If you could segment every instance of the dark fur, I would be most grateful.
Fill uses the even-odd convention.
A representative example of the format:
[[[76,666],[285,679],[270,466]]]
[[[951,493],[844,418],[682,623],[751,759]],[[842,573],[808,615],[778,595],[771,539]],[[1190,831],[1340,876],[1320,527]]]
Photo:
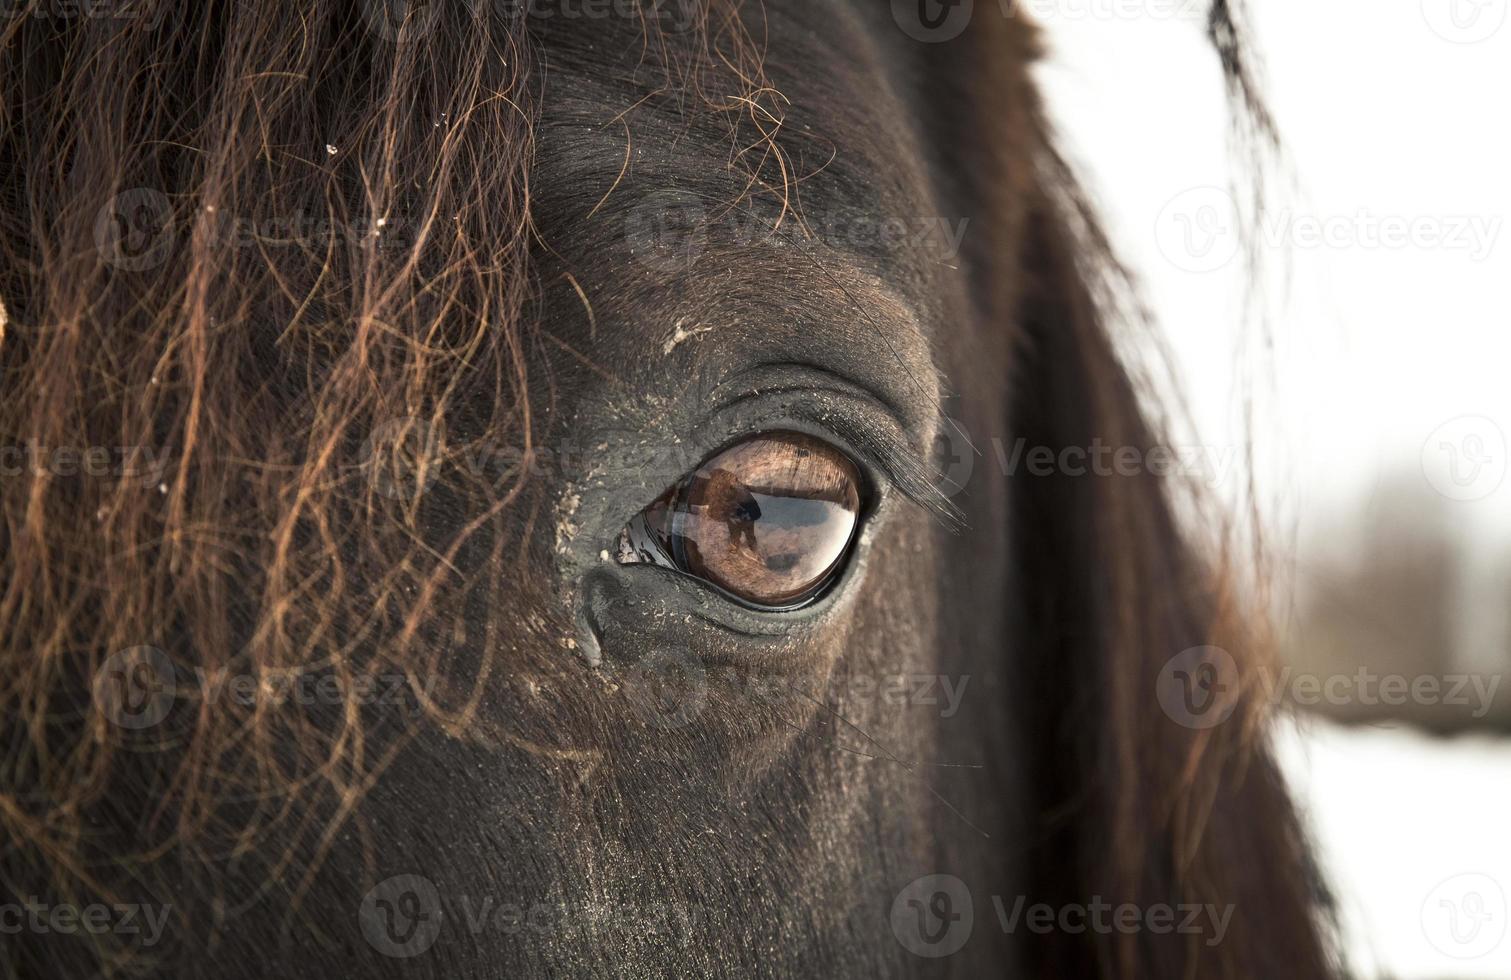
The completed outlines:
[[[24,977],[112,972],[188,977],[639,975],[1325,977],[1333,969],[1319,923],[1321,899],[1286,794],[1247,707],[1227,726],[1196,733],[1166,719],[1154,695],[1157,672],[1176,651],[1213,641],[1248,650],[1227,573],[1195,558],[1172,514],[1170,486],[1154,477],[1006,478],[989,439],[1058,446],[1155,444],[1101,318],[1110,261],[1057,160],[1027,70],[1037,52],[1033,31],[986,8],[957,42],[922,46],[896,30],[885,4],[769,0],[732,17],[717,3],[693,32],[662,34],[632,20],[513,22],[438,3],[421,49],[367,32],[355,4],[203,4],[160,20],[172,41],[122,40],[103,24],[14,17],[4,33],[4,297],[12,317],[0,354],[5,379],[107,441],[117,418],[139,417],[137,349],[203,344],[209,395],[256,423],[201,431],[201,461],[163,500],[248,531],[238,549],[162,554],[133,580],[177,587],[142,599],[132,628],[185,663],[282,666],[267,632],[279,595],[292,594],[293,632],[325,629],[338,669],[444,681],[433,705],[367,710],[358,760],[331,747],[351,721],[333,705],[250,738],[195,755],[215,718],[184,721],[152,752],[117,750],[87,794],[61,788],[45,768],[89,723],[8,724],[0,775],[8,834],[0,875],[11,893],[171,902],[168,941],[135,955],[53,936],[8,936],[0,967]],[[667,572],[601,561],[622,525],[678,475],[677,467],[605,463],[657,446],[693,462],[733,436],[779,423],[845,442],[886,491],[840,596],[813,611],[770,619],[736,610]],[[394,365],[419,343],[471,352],[430,366],[422,409],[445,421],[453,445],[551,449],[542,466],[476,487],[448,469],[405,514],[356,498],[332,502],[332,563],[305,593],[280,592],[268,568],[295,477],[231,475],[233,457],[310,463],[326,408],[352,410],[346,450],[372,425],[413,410]],[[104,273],[92,308],[72,308],[49,274],[88,284],[90,224],[103,197],[125,186],[162,187],[191,210],[211,186],[233,214],[276,213],[291,202],[361,212],[364,179],[406,216],[437,205],[432,244],[414,262],[279,251],[196,256],[188,243],[160,269]],[[1216,948],[1182,936],[1003,933],[989,896],[1049,903],[1232,903],[1233,925]],[[38,570],[84,553],[56,524],[88,525],[98,499],[51,497],[45,526],[26,523],[33,486],[6,482],[6,630],[15,648],[37,648],[64,617],[32,615]],[[899,888],[936,871],[962,877],[977,900],[972,940],[952,958],[920,960],[894,939],[888,915]],[[364,939],[358,909],[373,884],[404,872],[427,876],[443,895],[448,927],[415,959],[385,958]],[[968,218],[958,261],[891,247],[838,248],[804,227],[890,216]],[[627,229],[667,189],[701,203],[715,227],[696,262],[643,262]],[[705,671],[702,710],[683,727],[649,725],[636,682],[650,654],[671,651]],[[971,678],[959,711],[828,696],[843,680],[903,674]],[[965,491],[943,501],[928,480],[943,412],[981,449]],[[456,925],[483,902],[568,910],[568,928],[469,931]],[[82,632],[58,689],[78,696],[99,659],[133,639]],[[151,430],[179,446],[193,405],[184,384],[146,411]],[[76,106],[128,83],[157,106],[120,122]],[[169,302],[155,284],[199,271],[204,293],[175,297],[191,326],[153,332]],[[54,325],[65,315],[102,367],[65,376]],[[361,340],[374,399],[329,404]],[[1213,29],[1241,101],[1254,95],[1220,3]],[[170,515],[95,543],[102,552],[188,522]],[[238,98],[251,67],[307,80]],[[393,333],[315,330],[377,308]],[[288,537],[293,554],[321,555],[323,525],[300,523]],[[721,232],[744,214],[772,228],[760,241],[731,241]],[[111,561],[106,594],[135,589],[129,566]],[[366,613],[385,644],[344,639]],[[52,129],[61,119],[82,129],[63,150]],[[370,586],[401,570],[399,598]],[[364,160],[318,158],[325,141]],[[373,540],[415,543],[385,559]],[[468,348],[471,329],[501,323]]]

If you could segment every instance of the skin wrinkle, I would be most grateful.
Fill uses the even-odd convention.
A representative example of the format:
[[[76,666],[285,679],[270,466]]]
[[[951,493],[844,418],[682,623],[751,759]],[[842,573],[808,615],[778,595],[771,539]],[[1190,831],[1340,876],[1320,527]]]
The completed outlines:
[[[0,694],[6,707],[0,787],[0,893],[33,891],[66,903],[106,895],[173,904],[162,945],[144,951],[27,935],[0,953],[0,976],[806,976],[1322,977],[1329,971],[1312,917],[1317,895],[1272,763],[1242,737],[1249,720],[1196,736],[1164,718],[1149,692],[1169,652],[1214,638],[1243,655],[1242,607],[1186,548],[1156,482],[1010,481],[981,457],[950,521],[928,490],[946,415],[975,435],[1007,432],[1046,446],[1153,442],[1091,294],[1107,257],[1074,236],[1069,177],[1057,172],[1027,74],[1035,43],[1020,20],[980,15],[957,43],[921,45],[900,31],[886,3],[709,1],[692,31],[660,35],[634,20],[478,17],[468,4],[408,5],[418,35],[400,43],[368,4],[208,3],[166,13],[167,38],[109,25],[13,18],[2,28],[0,166],[26,156],[26,201],[0,200],[0,291],[10,308],[0,372],[19,394],[0,408],[7,438],[121,438],[172,448],[190,420],[202,450],[192,471],[170,470],[172,500],[145,486],[105,494],[54,478],[0,484]],[[675,480],[633,453],[679,447],[692,462],[750,430],[782,424],[841,445],[883,491],[839,584],[814,607],[771,617],[736,608],[684,577],[603,560],[623,522]],[[103,717],[89,684],[103,656],[145,642],[204,669],[399,676],[404,705],[195,703],[137,742]],[[160,266],[132,271],[101,259],[95,221],[115,185],[158,189],[186,220],[205,205],[250,218],[285,218],[299,205],[357,234],[296,249],[176,239]],[[1194,949],[1183,937],[1007,934],[991,926],[992,895],[1031,901],[1191,901],[1234,910],[1220,946]],[[976,899],[975,933],[953,957],[921,959],[898,941],[891,904],[908,882],[934,872],[961,876]],[[386,953],[361,909],[375,884],[419,874],[440,893],[441,935],[413,959]],[[716,228],[690,266],[633,240],[639,207],[692,200]],[[836,240],[832,230],[891,217],[971,219],[951,259],[906,240]],[[951,679],[950,707],[885,700],[877,685],[897,676]],[[484,904],[535,909],[545,929],[468,924]],[[699,679],[666,713],[656,696],[668,661]],[[748,214],[780,232],[739,241],[727,231]],[[662,351],[676,324],[706,329]]]

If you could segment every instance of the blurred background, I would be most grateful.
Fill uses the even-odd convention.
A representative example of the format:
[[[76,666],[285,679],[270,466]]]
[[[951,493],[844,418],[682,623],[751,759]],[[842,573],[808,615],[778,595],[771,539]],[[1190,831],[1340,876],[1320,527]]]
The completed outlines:
[[[1171,354],[1190,420],[1175,435],[1210,461],[1197,476],[1237,513],[1255,500],[1273,563],[1273,609],[1286,661],[1270,693],[1284,711],[1275,739],[1339,901],[1350,964],[1362,977],[1511,977],[1507,900],[1511,892],[1511,480],[1506,476],[1511,413],[1511,155],[1511,18],[1507,0],[1265,0],[1248,13],[1251,44],[1284,145],[1282,158],[1256,170],[1230,135],[1219,67],[1203,36],[1205,4],[1190,0],[1018,0],[1015,14],[1039,21],[1051,48],[1039,74],[1066,150],[1103,213],[1113,240],[1139,278]],[[1262,171],[1268,202],[1256,211],[1250,197]]]

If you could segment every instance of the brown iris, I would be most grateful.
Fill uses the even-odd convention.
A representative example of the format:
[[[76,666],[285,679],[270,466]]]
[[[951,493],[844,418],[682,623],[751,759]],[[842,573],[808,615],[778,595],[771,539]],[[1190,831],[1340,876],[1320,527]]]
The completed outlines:
[[[721,451],[669,490],[627,527],[621,539],[620,561],[651,561],[672,566],[705,580],[749,604],[773,609],[790,608],[816,597],[841,569],[858,523],[861,479],[854,463],[836,448],[814,437],[794,432],[775,432],[755,436]]]

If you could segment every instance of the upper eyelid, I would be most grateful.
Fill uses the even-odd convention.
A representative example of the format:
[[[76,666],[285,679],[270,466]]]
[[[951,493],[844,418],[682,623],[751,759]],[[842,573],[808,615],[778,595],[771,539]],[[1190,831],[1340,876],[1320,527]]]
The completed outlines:
[[[572,477],[581,494],[574,516],[579,530],[562,553],[562,561],[579,571],[597,563],[602,552],[614,553],[622,528],[667,489],[727,444],[764,430],[791,428],[831,441],[857,462],[868,484],[868,522],[888,497],[911,501],[951,530],[964,523],[958,510],[939,489],[938,471],[922,447],[932,448],[892,405],[846,375],[810,365],[769,363],[740,371],[702,389],[702,394],[671,399],[658,437],[647,439],[647,430],[610,425],[592,429],[583,444],[595,446],[606,463],[586,465]],[[649,460],[652,466],[616,464],[617,453],[627,453],[626,459]]]
[[[849,455],[856,456],[871,483],[870,471],[879,470],[902,495],[927,511],[946,526],[958,526],[963,516],[935,482],[937,471],[909,433],[906,420],[897,407],[868,386],[826,368],[803,363],[775,362],[755,366],[721,381],[712,390],[715,416],[745,402],[790,393],[801,397],[785,407],[787,415],[839,441]],[[881,409],[888,426],[877,427],[849,412],[815,402],[814,396],[827,395]],[[782,380],[762,383],[762,376],[775,373],[788,375]],[[718,394],[722,388],[726,392],[721,400]]]
[[[877,403],[900,429],[906,430],[908,425],[904,410],[883,392],[870,385],[827,367],[803,361],[781,360],[758,363],[734,373],[715,384],[711,390],[716,405],[721,408],[753,395],[785,391],[808,392],[823,391],[826,385],[813,380],[817,378],[837,385],[842,394],[860,394]],[[721,405],[716,393],[731,386],[741,386],[745,390]],[[794,375],[794,380],[761,385],[761,379],[772,374]]]
[[[936,472],[930,460],[920,454],[911,441],[901,436],[893,437],[878,433],[873,428],[851,425],[849,419],[841,418],[838,425],[839,435],[851,446],[863,453],[885,473],[890,484],[909,500],[923,508],[943,523],[952,526],[961,520],[960,512],[932,479]],[[834,420],[830,418],[816,424],[831,425]]]

